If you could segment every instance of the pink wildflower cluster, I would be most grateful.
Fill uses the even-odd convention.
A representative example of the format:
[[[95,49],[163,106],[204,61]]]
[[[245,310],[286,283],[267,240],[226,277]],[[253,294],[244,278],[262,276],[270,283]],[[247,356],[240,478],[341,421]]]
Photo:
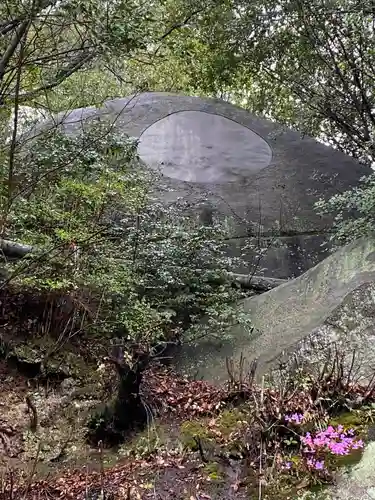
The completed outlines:
[[[364,444],[362,440],[355,437],[353,429],[345,430],[342,425],[338,425],[336,429],[330,425],[326,430],[316,433],[314,437],[309,433],[300,438],[303,445],[304,462],[310,470],[322,471],[326,472],[326,466],[323,457],[330,453],[334,455],[348,455],[351,451],[363,448]],[[293,422],[300,423],[302,415],[294,414],[289,416],[288,422]],[[292,462],[285,462],[282,467],[285,470],[292,469]]]
[[[363,447],[364,445],[362,440],[357,440],[354,436],[354,431],[351,429],[346,432],[341,424],[335,429],[334,427],[330,426],[325,430],[318,433],[313,438],[310,433],[306,433],[306,437],[301,437],[301,441],[306,447],[304,451],[307,453],[315,453],[318,451],[328,451],[336,455],[347,455],[352,451]]]
[[[294,423],[298,425],[302,423],[304,416],[303,414],[297,413],[293,413],[295,414],[285,415],[285,421],[290,423]]]
[[[316,460],[311,458],[307,460],[307,464],[309,467],[310,468],[318,470],[324,470],[325,468],[324,461],[322,460]]]

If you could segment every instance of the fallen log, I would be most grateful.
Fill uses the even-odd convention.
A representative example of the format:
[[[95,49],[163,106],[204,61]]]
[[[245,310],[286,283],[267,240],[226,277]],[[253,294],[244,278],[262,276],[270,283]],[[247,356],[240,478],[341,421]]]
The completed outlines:
[[[249,275],[234,273],[229,273],[229,278],[239,285],[244,288],[251,289],[261,292],[265,292],[277,287],[283,284],[289,280],[267,277],[256,275]]]
[[[9,240],[4,239],[0,239],[0,251],[5,257],[10,258],[21,258],[33,251],[34,247]]]

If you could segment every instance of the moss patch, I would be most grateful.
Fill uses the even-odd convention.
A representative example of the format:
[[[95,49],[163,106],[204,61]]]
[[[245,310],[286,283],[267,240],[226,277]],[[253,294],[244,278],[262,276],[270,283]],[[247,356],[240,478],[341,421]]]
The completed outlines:
[[[196,439],[207,441],[207,440],[212,441],[214,436],[210,429],[208,425],[208,421],[196,421],[188,421],[183,423],[180,428],[180,433],[181,441],[184,447],[192,450],[193,451],[197,451],[198,448]]]
[[[240,409],[235,408],[229,409],[223,411],[216,420],[216,425],[217,429],[221,432],[224,437],[228,437],[234,432],[242,427],[242,426],[247,424],[249,416],[245,409]]]
[[[218,482],[220,483],[224,482],[225,478],[225,476],[219,463],[215,461],[213,461],[204,465],[203,471],[204,473],[210,481]]]

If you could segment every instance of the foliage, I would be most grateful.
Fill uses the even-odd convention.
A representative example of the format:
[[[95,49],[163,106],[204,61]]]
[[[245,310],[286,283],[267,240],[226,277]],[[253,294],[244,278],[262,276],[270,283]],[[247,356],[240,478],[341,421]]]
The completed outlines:
[[[73,74],[83,69],[92,67],[96,64],[102,64],[119,54],[131,54],[132,50],[144,48],[150,43],[161,27],[150,21],[154,7],[152,3],[118,0],[114,2],[103,2],[95,0],[67,0],[60,2],[53,0],[39,0],[35,2],[25,2],[15,1],[2,6],[0,11],[2,21],[1,26],[0,51],[3,55],[0,60],[0,95],[2,105],[9,101],[34,98],[46,91],[57,87]]]
[[[334,224],[333,227],[334,231],[330,239],[334,243],[338,245],[342,245],[361,237],[366,236],[372,236],[375,231],[375,220],[374,216],[375,198],[375,174],[370,174],[369,176],[362,179],[362,183],[357,187],[342,193],[337,194],[327,200],[321,199],[316,203],[316,207],[318,214],[335,214]]]
[[[187,2],[180,1],[144,2],[140,0],[117,0],[113,2],[98,0],[42,0],[30,1],[13,0],[0,7],[0,106],[7,106],[25,102],[50,112],[100,104],[106,99],[124,95],[144,87],[144,83],[127,78],[124,66],[128,60],[143,61],[157,52],[170,34],[180,29],[200,11],[201,5],[198,0]]]
[[[240,259],[228,257],[224,249],[224,240],[227,234],[224,226],[217,221],[211,226],[201,225],[189,211],[188,202],[179,200],[166,206],[154,199],[148,208],[137,218],[137,231],[129,234],[128,247],[134,249],[133,258],[134,268],[138,275],[137,291],[140,295],[150,297],[156,309],[173,318],[174,323],[185,329],[193,322],[196,326],[189,331],[192,337],[203,335],[209,330],[212,335],[223,335],[223,327],[234,322],[246,323],[249,319],[244,317],[231,304],[244,296],[241,290],[232,288],[226,278],[227,274],[235,265],[240,263]],[[208,315],[203,325],[197,321],[203,314]]]
[[[100,105],[104,99],[144,87],[144,83],[123,78],[127,58],[142,59],[158,53],[167,38],[193,20],[202,9],[200,2],[160,2],[118,1],[109,3],[93,0],[39,0],[32,3],[15,1],[1,9],[0,47],[1,159],[1,176],[6,180],[1,187],[1,236],[34,246],[33,252],[20,262],[7,262],[12,281],[35,291],[74,295],[73,301],[89,303],[89,314],[98,330],[119,331],[133,339],[149,340],[164,337],[171,326],[174,337],[207,313],[218,334],[218,327],[235,319],[235,310],[227,305],[242,296],[222,278],[232,264],[220,247],[224,229],[217,225],[211,229],[200,228],[184,215],[183,202],[167,208],[149,197],[150,178],[139,164],[135,144],[111,128],[108,123],[89,127],[75,137],[67,136],[56,130],[47,131],[32,140],[22,137],[23,129],[29,125],[22,115],[23,110],[39,119],[59,110],[86,105]],[[19,108],[25,103],[34,105],[28,108]]]
[[[180,201],[168,206],[154,199],[151,194],[153,179],[140,163],[136,151],[136,143],[112,127],[110,122],[103,121],[86,125],[80,134],[68,135],[54,128],[30,140],[33,147],[21,147],[15,157],[11,192],[6,184],[0,193],[3,217],[3,236],[32,246],[36,250],[19,262],[7,262],[12,281],[41,292],[52,291],[64,294],[88,294],[91,314],[95,319],[95,330],[116,331],[134,340],[150,342],[176,336],[206,315],[210,318],[205,331],[210,328],[217,335],[222,327],[236,320],[236,311],[230,304],[242,296],[241,292],[231,287],[225,277],[234,262],[223,251],[224,228],[218,224],[208,227],[200,226],[194,218],[186,214],[186,204]],[[9,166],[6,160],[2,163],[3,175],[7,176]]]
[[[159,59],[152,58],[152,66],[144,68],[152,89],[163,87],[226,99],[246,107],[256,113],[260,113],[319,138],[363,161],[371,163],[373,158],[374,114],[374,37],[372,8],[370,2],[357,3],[350,0],[335,0],[331,2],[307,2],[303,0],[278,1],[221,0],[212,9],[203,12],[195,21],[171,36],[163,47]],[[130,75],[135,64],[129,60]],[[169,73],[167,67],[173,70]]]

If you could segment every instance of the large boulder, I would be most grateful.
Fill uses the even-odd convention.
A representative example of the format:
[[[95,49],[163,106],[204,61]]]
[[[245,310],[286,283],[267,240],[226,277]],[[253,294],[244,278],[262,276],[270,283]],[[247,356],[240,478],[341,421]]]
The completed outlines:
[[[185,347],[178,362],[179,366],[192,371],[207,379],[226,379],[225,358],[231,357],[238,361],[242,353],[249,362],[257,358],[260,374],[270,369],[279,360],[282,353],[289,357],[291,352],[302,351],[305,358],[311,356],[311,360],[318,360],[319,352],[322,356],[335,344],[341,345],[341,350],[350,354],[356,349],[358,362],[365,377],[371,371],[375,361],[375,240],[363,238],[340,249],[299,277],[279,286],[268,292],[245,300],[240,306],[250,315],[255,330],[250,334],[238,325],[230,330],[230,339],[217,344],[201,343],[196,347]]]
[[[245,110],[218,100],[163,93],[145,93],[140,95],[106,101],[102,108],[83,108],[60,114],[54,121],[71,133],[80,129],[83,122],[107,118],[113,120],[114,125],[139,141],[139,153],[142,160],[152,169],[162,174],[161,198],[167,203],[181,197],[190,202],[193,213],[202,211],[201,201],[219,217],[225,218],[230,229],[228,252],[238,257],[243,243],[250,243],[247,255],[248,267],[237,272],[258,272],[261,267],[265,275],[282,278],[298,276],[327,256],[327,249],[323,249],[332,220],[329,216],[319,217],[314,210],[314,203],[322,196],[330,196],[356,185],[361,177],[371,171],[346,155],[278,124],[252,115]]]

